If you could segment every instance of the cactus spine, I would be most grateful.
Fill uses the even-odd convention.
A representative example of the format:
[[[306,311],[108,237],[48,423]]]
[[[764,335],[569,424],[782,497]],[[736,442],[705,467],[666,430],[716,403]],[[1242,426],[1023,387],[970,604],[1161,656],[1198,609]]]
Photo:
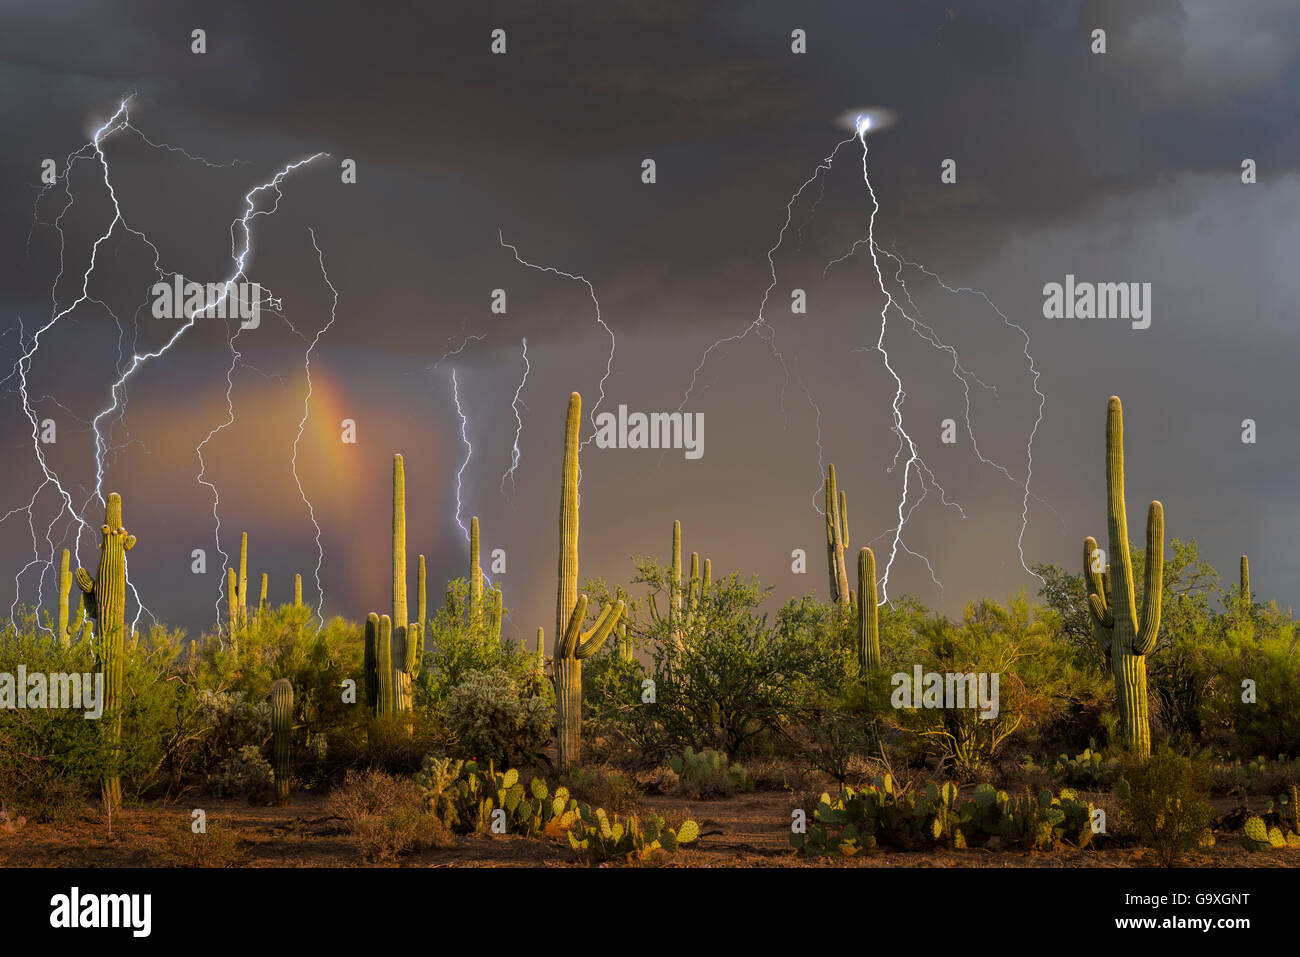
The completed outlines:
[[[620,599],[615,606],[605,606],[594,627],[583,633],[589,598],[577,593],[579,512],[578,497],[579,450],[579,431],[581,423],[581,396],[575,391],[569,398],[566,424],[560,508],[560,544],[558,566],[556,646],[554,656],[556,692],[558,772],[565,775],[580,764],[581,740],[581,663],[603,644],[623,614],[625,603]],[[679,543],[679,526],[675,526],[674,540]]]
[[[57,626],[57,639],[60,644],[66,647],[70,642],[69,619],[69,599],[72,582],[72,575],[70,569],[70,553],[69,549],[63,549],[61,557],[59,579],[59,601],[56,618]]]
[[[120,495],[114,491],[107,499],[105,522],[102,526],[101,554],[97,577],[93,581],[84,569],[77,569],[76,580],[83,593],[87,616],[95,621],[99,660],[104,678],[104,714],[109,721],[115,741],[121,742],[121,711],[125,650],[125,622],[126,552],[134,547],[136,540],[122,525],[122,504]],[[121,807],[121,791],[120,776],[111,772],[104,778],[102,791],[105,808],[110,814]]]
[[[875,560],[873,550],[864,546],[858,553],[858,607],[857,611],[858,631],[858,652],[859,674],[864,677],[880,670],[881,662],[878,627],[878,613]]]
[[[277,805],[289,804],[291,765],[293,703],[294,695],[292,685],[286,678],[280,678],[274,682],[271,692],[271,721],[275,800]]]
[[[849,587],[844,552],[849,542],[846,495],[838,490],[835,465],[830,464],[825,484],[825,511],[831,600],[845,610],[850,606]]]
[[[1163,574],[1164,519],[1160,501],[1150,502],[1146,532],[1146,560],[1143,606],[1139,616],[1134,593],[1134,578],[1129,546],[1124,491],[1123,409],[1117,396],[1109,399],[1106,431],[1108,531],[1110,558],[1120,560],[1116,575],[1108,563],[1103,571],[1096,540],[1090,536],[1084,542],[1084,571],[1095,635],[1103,646],[1109,649],[1127,745],[1144,758],[1150,754],[1150,731],[1148,718],[1146,656],[1154,647],[1159,631]]]

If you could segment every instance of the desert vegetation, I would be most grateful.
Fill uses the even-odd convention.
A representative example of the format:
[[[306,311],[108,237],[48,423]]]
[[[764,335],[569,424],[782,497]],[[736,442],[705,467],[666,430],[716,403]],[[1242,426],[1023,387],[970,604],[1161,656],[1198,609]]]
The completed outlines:
[[[479,519],[472,519],[465,577],[448,583],[440,606],[429,609],[424,555],[416,557],[414,601],[409,600],[403,457],[393,457],[392,594],[361,622],[322,620],[303,602],[300,575],[288,603],[273,605],[266,574],[254,605],[248,598],[250,535],[228,572],[224,622],[196,639],[159,625],[137,631],[126,623],[127,553],[137,542],[125,529],[122,496],[108,496],[96,575],[63,561],[58,602],[7,623],[0,638],[0,674],[102,679],[102,717],[55,705],[53,688],[10,679],[0,711],[0,861],[35,863],[51,841],[114,843],[89,862],[224,866],[277,860],[245,825],[252,808],[274,809],[274,839],[319,840],[323,849],[296,862],[675,863],[903,863],[938,854],[942,863],[1183,863],[1193,860],[1290,864],[1300,859],[1300,729],[1295,712],[1300,673],[1293,616],[1254,596],[1244,555],[1237,582],[1225,589],[1191,538],[1166,540],[1161,503],[1149,505],[1144,550],[1130,546],[1125,507],[1122,405],[1112,396],[1106,415],[1107,547],[1085,538],[1080,573],[1040,564],[1040,592],[971,602],[956,620],[937,614],[906,595],[880,604],[873,550],[851,551],[848,495],[831,465],[825,503],[829,598],[777,598],[755,578],[684,553],[682,524],[664,519],[668,560],[643,556],[579,585],[579,395],[570,396],[561,470],[556,618],[549,645],[542,625],[531,648],[502,635],[505,594],[487,583],[479,562]]]

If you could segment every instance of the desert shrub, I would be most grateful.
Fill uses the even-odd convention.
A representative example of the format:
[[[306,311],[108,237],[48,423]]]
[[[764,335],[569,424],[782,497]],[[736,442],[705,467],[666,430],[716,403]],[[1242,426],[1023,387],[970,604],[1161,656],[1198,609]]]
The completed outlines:
[[[468,583],[462,578],[448,583],[445,603],[426,625],[422,668],[414,683],[415,706],[441,717],[446,714],[453,691],[462,684],[471,672],[501,671],[517,682],[525,681],[533,669],[535,655],[508,638],[500,638],[490,632],[486,620],[476,625],[469,621]]]
[[[809,690],[818,684],[830,665],[824,652],[824,610],[808,599],[786,603],[772,622],[758,610],[769,589],[762,589],[755,579],[747,582],[734,575],[715,581],[693,614],[685,616],[680,642],[670,634],[666,619],[655,622],[654,680],[659,701],[672,701],[673,707],[657,709],[667,744],[674,748],[714,748],[734,758],[762,732],[778,730]],[[663,573],[651,562],[641,561],[638,580],[652,582],[652,589],[662,587]]]
[[[1022,595],[1006,607],[988,600],[967,605],[961,625],[954,625],[942,618],[931,619],[919,632],[915,659],[908,661],[891,648],[886,654],[886,672],[902,673],[911,679],[917,664],[924,674],[987,675],[991,692],[992,676],[998,676],[996,715],[987,718],[977,707],[903,707],[902,686],[896,687],[894,707],[881,716],[924,745],[960,776],[969,778],[1015,736],[1033,743],[1043,727],[1048,726],[1084,694],[1093,695],[1103,679],[1089,671],[1054,637],[1057,625],[1053,614],[1032,608]],[[922,689],[912,688],[914,701]]]
[[[669,767],[650,768],[633,772],[633,780],[637,788],[647,794],[667,794],[675,792],[681,783],[678,775]]]
[[[501,767],[507,767],[515,754],[532,763],[550,740],[555,711],[540,697],[521,697],[515,680],[505,670],[497,669],[489,672],[472,671],[467,673],[462,683],[452,690],[447,702],[447,727],[456,740],[455,750],[461,757],[494,761]]]
[[[247,862],[248,856],[236,830],[219,821],[207,820],[204,832],[195,833],[187,823],[170,832],[166,838],[160,866],[191,868],[219,868],[239,866]]]
[[[1208,798],[1210,786],[1209,760],[1199,755],[1183,755],[1167,747],[1159,747],[1146,760],[1132,755],[1124,759],[1124,781],[1117,789],[1121,799],[1126,824],[1133,830],[1140,841],[1155,851],[1162,866],[1173,866],[1186,851],[1214,843],[1209,829],[1212,813]]]
[[[641,795],[639,790],[629,775],[612,767],[596,767],[574,768],[570,774],[561,778],[561,782],[575,798],[590,805],[604,808],[612,812],[624,812],[636,806]]]
[[[583,713],[584,753],[598,760],[616,761],[630,765],[654,761],[663,755],[663,735],[655,718],[655,709],[642,703],[642,681],[649,676],[646,668],[638,659],[626,659],[612,639],[583,664]]]
[[[293,752],[303,765],[297,770],[308,782],[325,778],[328,772],[329,742],[352,735],[364,726],[365,709],[344,702],[340,691],[343,680],[351,677],[362,688],[362,644],[360,628],[337,617],[321,625],[314,611],[306,606],[282,605],[255,617],[250,608],[250,624],[233,643],[228,636],[210,635],[196,648],[196,664],[192,671],[198,687],[219,694],[241,694],[244,701],[254,705],[268,700],[272,684],[281,677],[290,681],[294,688]],[[326,742],[323,750],[319,741],[307,742],[308,733]],[[218,749],[218,758],[227,751]]]
[[[1239,756],[1272,755],[1294,750],[1300,738],[1300,716],[1293,703],[1300,698],[1300,647],[1294,648],[1289,629],[1260,635],[1249,621],[1227,623],[1221,641],[1201,650],[1204,662],[1202,675],[1201,718],[1208,742],[1228,749]],[[1254,682],[1255,700],[1249,704],[1242,701],[1243,682],[1248,679]]]
[[[120,773],[126,797],[138,797],[156,788],[185,766],[199,731],[197,697],[191,682],[177,672],[182,635],[155,625],[146,635],[135,635],[126,641],[120,744],[112,739],[110,720],[86,720],[84,711],[62,708],[0,709],[0,799],[37,820],[65,817],[96,791],[105,773]],[[35,615],[29,612],[0,630],[0,672],[15,674],[21,664],[31,673],[96,674],[99,670],[91,644],[76,638],[65,647],[38,627]]]
[[[446,844],[450,839],[449,832],[435,814],[427,812],[420,789],[412,779],[395,777],[382,771],[369,770],[362,772],[348,771],[341,785],[333,790],[326,802],[327,812],[340,818],[363,859],[369,861],[391,861],[399,856]]]

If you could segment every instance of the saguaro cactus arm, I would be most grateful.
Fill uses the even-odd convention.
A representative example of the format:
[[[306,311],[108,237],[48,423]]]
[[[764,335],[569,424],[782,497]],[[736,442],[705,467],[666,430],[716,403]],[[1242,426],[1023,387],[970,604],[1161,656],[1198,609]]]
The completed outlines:
[[[585,659],[599,649],[617,624],[625,609],[625,602],[620,599],[616,604],[605,606],[593,627],[584,632],[582,626],[585,620],[589,601],[587,594],[581,594],[576,602],[563,638],[559,656]]]

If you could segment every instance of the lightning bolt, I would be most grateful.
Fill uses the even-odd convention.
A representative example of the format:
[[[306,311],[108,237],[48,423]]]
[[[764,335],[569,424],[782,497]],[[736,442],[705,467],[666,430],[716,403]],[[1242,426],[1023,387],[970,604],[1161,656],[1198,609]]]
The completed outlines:
[[[470,531],[461,516],[463,506],[462,499],[463,476],[472,457],[473,451],[467,432],[468,418],[462,406],[459,391],[456,370],[453,366],[451,374],[453,397],[457,413],[460,419],[461,438],[466,450],[465,457],[457,472],[455,520],[465,536],[467,543],[470,539]]]
[[[597,411],[606,398],[605,384],[612,374],[612,365],[615,357],[616,343],[614,332],[601,316],[601,308],[593,284],[584,276],[567,272],[554,267],[537,265],[522,258],[516,246],[505,242],[502,232],[499,229],[499,242],[502,247],[511,250],[517,263],[541,272],[554,274],[585,284],[595,307],[595,322],[603,328],[610,338],[610,348],[605,371],[599,383],[599,396],[589,413],[593,429],[592,435],[580,443],[580,448],[584,448],[594,439],[596,432],[595,420]]]
[[[246,211],[231,225],[234,272],[221,284],[219,294],[193,311],[162,347],[150,352],[137,352],[132,347],[130,361],[121,361],[125,332],[121,321],[105,303],[89,294],[89,282],[97,266],[100,248],[119,230],[139,239],[152,253],[156,280],[177,275],[162,268],[160,251],[143,232],[129,224],[119,201],[104,148],[105,139],[123,130],[131,130],[152,148],[174,152],[210,167],[236,165],[213,163],[173,145],[153,142],[131,123],[128,108],[134,94],[121,100],[115,112],[92,135],[91,141],[69,155],[61,178],[67,202],[51,224],[39,221],[40,197],[55,184],[43,188],[37,196],[28,244],[37,224],[54,225],[59,237],[59,266],[51,290],[52,316],[36,332],[15,366],[24,413],[32,425],[33,449],[44,477],[26,507],[9,512],[2,521],[18,511],[27,511],[33,535],[34,559],[15,578],[16,592],[11,619],[18,603],[21,575],[34,564],[42,566],[38,589],[38,605],[43,597],[44,572],[53,567],[55,547],[51,530],[65,513],[78,523],[72,546],[79,565],[80,534],[90,527],[81,515],[92,499],[104,503],[103,482],[108,455],[120,447],[110,446],[102,426],[103,421],[120,422],[125,417],[127,384],[138,369],[168,352],[200,316],[228,299],[234,286],[243,279],[252,244],[251,221],[258,216],[273,214],[278,208],[281,181],[295,170],[329,154],[318,153],[281,169],[271,180],[251,189],[245,196]],[[95,486],[86,503],[79,510],[45,457],[39,441],[37,420],[28,389],[28,375],[44,334],[85,302],[99,305],[112,316],[119,329],[118,377],[109,388],[110,404],[95,415],[90,424],[95,446]],[[78,161],[95,158],[114,212],[107,226],[91,246],[89,262],[82,276],[80,293],[68,306],[59,309],[57,291],[65,271],[66,242],[61,223],[75,202],[69,178]],[[36,544],[33,511],[42,490],[53,485],[62,502],[47,531],[50,559],[42,561]],[[274,191],[275,201],[270,210],[258,210],[257,199],[265,191]],[[137,608],[133,629],[147,610],[128,577]],[[232,335],[231,346],[235,362],[239,358]],[[136,311],[138,336],[138,313],[148,302],[147,298]],[[202,482],[203,466],[200,448],[200,478]],[[269,305],[278,308],[278,301],[270,298]],[[236,233],[242,233],[242,248]]]
[[[519,447],[523,426],[523,422],[520,410],[520,406],[528,407],[521,400],[521,395],[531,370],[527,352],[527,337],[521,339],[522,345],[522,358],[524,365],[524,371],[512,401],[512,410],[516,419],[516,429],[512,451],[511,464],[508,470],[503,474],[500,487],[503,496],[505,492],[505,483],[509,478],[513,491],[514,487],[514,474],[520,462],[521,452]]]
[[[323,609],[325,596],[321,576],[323,561],[323,547],[321,541],[321,530],[314,513],[314,507],[304,491],[297,469],[297,458],[298,450],[309,415],[310,402],[313,392],[310,361],[312,352],[324,334],[335,323],[339,295],[329,276],[324,263],[323,254],[317,241],[314,229],[308,229],[317,254],[322,276],[332,295],[330,318],[316,333],[304,356],[304,367],[307,385],[307,391],[303,403],[303,413],[294,442],[291,467],[302,499],[308,510],[309,517],[315,529],[315,539],[318,555],[314,576],[319,597],[316,611],[322,628],[324,624]]]

